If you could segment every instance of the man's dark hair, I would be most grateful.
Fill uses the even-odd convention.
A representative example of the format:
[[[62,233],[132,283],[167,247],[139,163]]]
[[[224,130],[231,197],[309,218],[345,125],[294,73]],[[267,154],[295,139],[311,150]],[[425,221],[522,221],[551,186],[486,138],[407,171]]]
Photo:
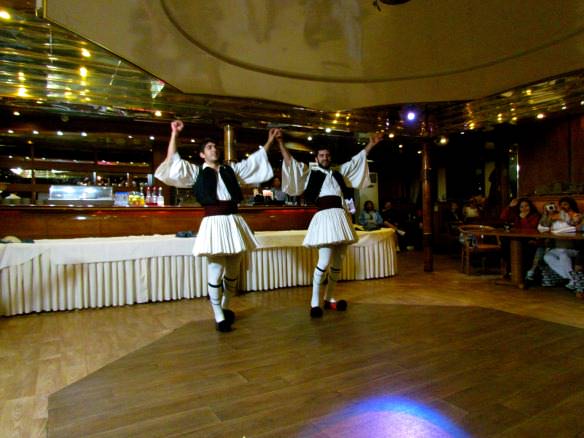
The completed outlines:
[[[571,210],[576,213],[579,213],[579,209],[576,200],[571,197],[563,197],[559,200],[559,204],[565,202],[569,204]]]
[[[205,146],[209,143],[213,143],[218,146],[219,145],[215,139],[208,137],[206,138],[205,138],[199,143],[198,148],[200,153],[204,152],[204,150]]]

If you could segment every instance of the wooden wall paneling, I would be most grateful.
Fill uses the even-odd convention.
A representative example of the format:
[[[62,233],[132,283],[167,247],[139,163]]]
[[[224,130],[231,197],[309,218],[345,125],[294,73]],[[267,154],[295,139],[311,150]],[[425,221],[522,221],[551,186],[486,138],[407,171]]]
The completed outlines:
[[[552,125],[548,124],[524,129],[525,135],[519,143],[519,162],[520,166],[519,177],[519,195],[530,195],[539,191],[544,187],[550,187],[554,184],[560,184],[568,180],[570,134],[568,125],[564,122]]]
[[[578,117],[572,120],[571,125],[571,148],[570,152],[571,156],[571,184],[584,185],[584,116],[582,117]]]

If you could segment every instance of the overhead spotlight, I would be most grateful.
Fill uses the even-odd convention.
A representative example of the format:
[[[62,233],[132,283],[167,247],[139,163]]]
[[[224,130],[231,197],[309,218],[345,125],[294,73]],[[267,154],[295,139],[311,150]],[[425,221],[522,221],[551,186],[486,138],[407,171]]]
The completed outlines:
[[[438,140],[438,144],[443,145],[447,145],[449,141],[448,137],[444,136],[440,136]]]
[[[313,137],[312,136],[308,136],[307,139],[308,141],[312,141],[313,139]]]
[[[331,128],[326,128],[325,131],[326,133],[330,133],[331,132]]]
[[[419,109],[414,106],[410,105],[405,105],[399,113],[402,124],[409,129],[416,128],[420,120],[420,113]]]

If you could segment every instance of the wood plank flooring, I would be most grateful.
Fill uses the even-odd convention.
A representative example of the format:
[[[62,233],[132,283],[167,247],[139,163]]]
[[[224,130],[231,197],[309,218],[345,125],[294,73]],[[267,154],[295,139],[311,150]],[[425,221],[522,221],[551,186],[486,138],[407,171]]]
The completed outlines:
[[[131,436],[274,437],[303,435],[325,437],[376,437],[370,429],[423,431],[423,436],[485,436],[495,434],[513,434],[514,428],[535,436],[544,425],[552,436],[584,430],[584,416],[575,416],[571,425],[561,416],[550,422],[549,411],[571,402],[581,413],[584,407],[584,330],[490,309],[466,307],[372,304],[353,304],[347,313],[327,312],[322,320],[310,320],[305,307],[266,311],[243,311],[234,332],[227,335],[215,332],[207,321],[188,323],[163,338],[112,363],[85,378],[49,396],[49,437]],[[413,409],[404,420],[402,410]]]
[[[226,335],[214,332],[209,305],[205,299],[72,312],[59,312],[0,319],[0,436],[28,437],[39,436],[103,436],[321,436],[404,436],[404,430],[425,432],[427,436],[583,436],[583,350],[584,304],[562,289],[535,288],[526,291],[495,285],[493,276],[467,276],[458,272],[458,259],[436,255],[435,273],[423,273],[420,253],[399,253],[400,275],[389,279],[339,283],[339,295],[350,300],[348,313],[327,313],[322,321],[310,321],[307,315],[308,287],[241,295],[232,302],[239,317],[235,331]]]

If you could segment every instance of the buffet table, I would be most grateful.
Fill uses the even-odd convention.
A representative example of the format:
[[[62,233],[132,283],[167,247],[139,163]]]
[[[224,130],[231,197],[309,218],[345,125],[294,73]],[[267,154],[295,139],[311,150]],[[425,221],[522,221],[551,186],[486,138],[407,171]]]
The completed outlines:
[[[0,315],[7,316],[37,312],[94,308],[200,297],[207,295],[206,258],[192,256],[192,250],[196,237],[180,238],[173,235],[38,240],[33,243],[12,243],[0,245]],[[259,291],[285,287],[311,285],[313,271],[317,260],[317,251],[300,246],[307,230],[255,232],[261,247],[246,256],[241,268],[239,288],[244,291]],[[342,270],[341,280],[361,280],[396,275],[396,249],[393,229],[383,229],[371,232],[358,232],[360,240],[349,247]]]

